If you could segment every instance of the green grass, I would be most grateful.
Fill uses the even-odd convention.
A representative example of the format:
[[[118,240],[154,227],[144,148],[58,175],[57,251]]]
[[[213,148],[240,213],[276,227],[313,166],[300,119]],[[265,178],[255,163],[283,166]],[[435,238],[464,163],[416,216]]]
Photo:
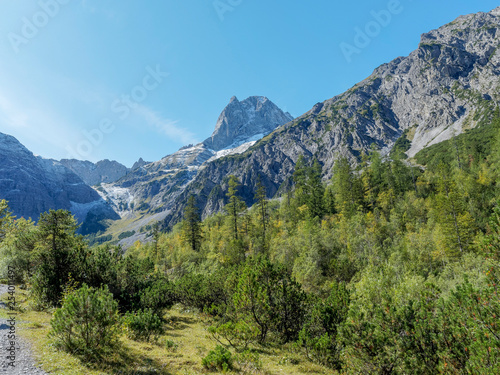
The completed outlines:
[[[166,332],[153,343],[132,341],[122,334],[120,344],[112,356],[106,358],[103,363],[95,364],[83,363],[77,358],[67,353],[57,350],[49,337],[51,312],[39,312],[30,310],[27,291],[17,290],[16,295],[22,306],[17,319],[23,322],[19,326],[19,335],[31,343],[35,360],[48,374],[69,375],[139,374],[143,375],[154,374],[166,375],[171,374],[208,374],[202,365],[202,359],[218,345],[208,334],[207,328],[211,323],[208,317],[192,311],[185,311],[179,304],[165,314]],[[264,375],[279,374],[295,375],[304,374],[335,374],[334,371],[312,363],[290,346],[269,345],[252,347],[253,353],[258,353],[262,364],[262,369],[245,370],[238,366],[229,373],[242,374],[260,374]],[[0,316],[6,317],[5,311],[0,310]],[[231,352],[235,354],[234,350],[230,348]]]
[[[409,150],[411,146],[411,142],[408,138],[409,129],[406,129],[402,134],[400,138],[398,138],[394,145],[392,150],[391,151],[390,156],[393,158],[401,159],[405,159],[407,158],[406,151],[408,151]]]

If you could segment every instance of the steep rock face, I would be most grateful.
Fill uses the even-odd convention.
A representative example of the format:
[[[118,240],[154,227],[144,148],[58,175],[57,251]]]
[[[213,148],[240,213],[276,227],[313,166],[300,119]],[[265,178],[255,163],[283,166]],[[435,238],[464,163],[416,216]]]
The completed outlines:
[[[116,218],[115,214],[93,189],[88,186],[75,174],[57,161],[34,156],[32,152],[27,149],[14,137],[0,133],[0,199],[6,199],[9,203],[10,208],[17,217],[23,217],[38,220],[40,214],[51,209],[68,209],[83,223],[90,211],[96,216],[102,216],[108,218]]]
[[[219,151],[228,148],[234,148],[248,141],[248,139],[258,135],[262,137],[268,134],[280,126],[294,119],[289,113],[285,113],[266,97],[252,96],[240,102],[236,97],[232,97],[230,102],[220,115],[213,133],[214,134],[202,143],[211,150]]]
[[[280,128],[258,142],[242,155],[226,157],[207,164],[190,185],[168,206],[170,211],[165,220],[167,227],[176,222],[182,217],[183,204],[189,195],[197,197],[198,205],[205,215],[212,214],[220,205],[220,194],[211,193],[219,189],[226,189],[227,175],[236,175],[243,184],[242,194],[248,205],[252,204],[256,177],[260,174],[270,198],[289,183],[298,156],[315,157],[323,164],[323,175],[325,179],[330,178],[333,165],[340,155],[355,161],[374,144],[384,153],[388,153],[405,129],[412,144],[407,153],[411,157],[421,149],[447,139],[469,128],[475,127],[480,121],[490,116],[500,99],[500,55],[498,49],[500,42],[500,7],[491,12],[462,16],[447,25],[423,35],[418,48],[407,57],[400,57],[375,69],[372,75],[346,92],[324,102],[316,104],[309,112]]]
[[[100,161],[95,164],[89,161],[83,161],[72,159],[64,159],[59,162],[80,177],[87,185],[93,186],[102,183],[111,183],[117,181],[128,173],[129,169],[120,163],[115,161],[105,160]]]
[[[130,170],[131,171],[132,171],[146,165],[150,163],[150,162],[145,161],[141,158],[136,162],[135,162]]]

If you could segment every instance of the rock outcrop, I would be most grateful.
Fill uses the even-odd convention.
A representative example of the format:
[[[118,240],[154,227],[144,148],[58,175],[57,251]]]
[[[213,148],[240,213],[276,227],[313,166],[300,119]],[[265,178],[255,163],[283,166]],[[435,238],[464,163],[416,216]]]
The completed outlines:
[[[117,181],[128,173],[129,169],[125,166],[115,161],[103,160],[96,163],[93,163],[89,161],[84,161],[73,159],[64,159],[59,162],[80,177],[87,185],[93,186],[102,183],[112,183]]]

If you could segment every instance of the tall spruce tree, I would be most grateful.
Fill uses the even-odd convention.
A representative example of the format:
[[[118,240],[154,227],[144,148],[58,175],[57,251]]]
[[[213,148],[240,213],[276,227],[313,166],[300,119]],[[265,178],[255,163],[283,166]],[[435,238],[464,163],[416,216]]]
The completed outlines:
[[[199,251],[201,246],[202,237],[201,228],[201,220],[195,198],[192,194],[188,199],[187,205],[185,209],[184,215],[184,219],[182,225],[183,233],[183,237],[188,244],[189,244],[193,251]]]
[[[322,169],[320,164],[315,157],[312,165],[308,165],[303,155],[301,155],[296,164],[293,179],[295,183],[295,198],[299,207],[306,206],[309,217],[322,217],[325,213],[325,188],[321,179]]]
[[[335,198],[338,209],[343,214],[348,217],[354,214],[358,207],[361,200],[361,186],[358,181],[349,162],[346,158],[341,158],[335,163],[334,167],[332,181],[335,194]]]
[[[257,187],[255,197],[257,201],[257,208],[259,220],[261,228],[261,233],[262,243],[265,244],[266,240],[266,232],[268,225],[269,218],[268,207],[268,203],[266,193],[266,189],[262,182],[260,174],[257,181]]]
[[[296,163],[294,172],[293,177],[293,181],[295,185],[295,189],[294,194],[297,204],[300,207],[306,204],[307,200],[307,164],[304,156],[300,155]]]
[[[464,253],[467,249],[472,238],[472,231],[473,221],[468,211],[465,197],[453,179],[444,164],[440,164],[438,168],[438,181],[437,188],[438,192],[434,200],[433,213],[442,235],[441,240],[443,246],[446,252],[449,257],[454,257]]]
[[[234,239],[238,241],[239,233],[239,216],[242,211],[246,209],[246,205],[238,196],[238,187],[241,185],[236,176],[230,175],[228,184],[229,186],[227,194],[226,195],[229,199],[229,203],[225,206],[225,210],[229,217]]]
[[[37,271],[34,277],[34,289],[39,301],[53,305],[59,304],[65,287],[70,280],[70,275],[77,278],[80,273],[84,273],[81,268],[85,263],[85,244],[81,236],[77,236],[76,232],[79,226],[75,218],[68,211],[62,210],[50,210],[49,212],[41,214],[38,224],[38,239],[36,259],[36,265]]]
[[[154,260],[156,263],[158,259],[158,243],[161,236],[160,226],[158,222],[154,224],[150,233],[150,235],[153,239]]]
[[[307,185],[309,191],[308,202],[309,212],[311,217],[317,217],[321,218],[325,212],[325,204],[324,200],[325,192],[325,188],[321,180],[322,170],[321,166],[315,157],[312,167],[308,171]]]

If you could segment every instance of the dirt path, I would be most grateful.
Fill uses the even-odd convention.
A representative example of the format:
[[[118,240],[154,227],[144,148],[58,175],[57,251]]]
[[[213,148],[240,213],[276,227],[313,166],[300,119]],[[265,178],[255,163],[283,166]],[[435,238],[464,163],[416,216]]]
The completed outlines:
[[[6,357],[8,357],[12,346],[8,337],[10,330],[10,325],[7,319],[0,319],[0,375],[6,374],[19,375],[29,375],[33,374],[42,375],[46,375],[47,373],[37,367],[34,360],[28,343],[20,338],[18,334],[19,326],[17,321],[16,328],[16,335],[14,348],[15,358],[14,362],[15,368],[8,364],[12,361]],[[7,293],[8,289],[7,285],[0,285],[0,296]],[[7,308],[4,304],[0,302],[0,308]]]

